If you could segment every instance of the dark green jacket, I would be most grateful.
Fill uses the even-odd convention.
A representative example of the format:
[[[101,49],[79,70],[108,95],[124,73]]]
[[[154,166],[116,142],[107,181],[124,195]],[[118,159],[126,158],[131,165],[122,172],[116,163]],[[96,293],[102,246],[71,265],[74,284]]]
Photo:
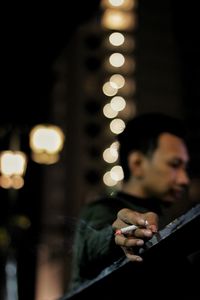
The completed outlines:
[[[72,277],[71,288],[75,288],[86,281],[94,278],[104,269],[124,255],[124,254],[121,248],[115,245],[114,240],[114,234],[111,226],[117,216],[118,211],[123,208],[128,208],[142,212],[153,211],[159,214],[160,211],[159,206],[159,202],[154,199],[145,199],[137,198],[121,192],[107,197],[103,197],[100,199],[91,203],[84,208],[80,217],[73,248],[74,258],[73,256],[72,273]]]

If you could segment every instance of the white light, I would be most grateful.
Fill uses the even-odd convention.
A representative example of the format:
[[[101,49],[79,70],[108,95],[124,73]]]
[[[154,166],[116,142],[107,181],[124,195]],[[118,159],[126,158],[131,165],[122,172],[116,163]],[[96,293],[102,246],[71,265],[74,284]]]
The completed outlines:
[[[113,148],[117,150],[119,149],[119,143],[120,142],[117,141],[113,142],[110,146],[110,148]]]
[[[112,120],[110,124],[110,129],[113,133],[118,134],[120,134],[125,128],[125,122],[121,119],[117,118],[117,119]]]
[[[124,77],[120,74],[115,74],[110,77],[110,82],[115,83],[115,84],[117,87],[119,89],[123,87],[125,83],[125,81]]]
[[[109,57],[109,61],[112,66],[117,67],[121,67],[125,62],[125,60],[124,55],[123,55],[120,53],[114,53]]]
[[[111,103],[110,101],[111,107],[113,110],[118,112],[123,110],[125,108],[126,104],[126,102],[123,97],[119,96],[114,96],[116,97],[112,98]]]
[[[115,118],[118,114],[118,112],[116,110],[114,111],[111,106],[109,102],[108,104],[106,104],[103,108],[103,115],[104,113],[105,117],[110,118]]]
[[[115,46],[119,46],[123,44],[125,39],[123,34],[119,32],[115,32],[113,33],[109,36],[109,40],[111,44]]]
[[[103,8],[112,7],[119,8],[117,9],[124,10],[131,10],[136,7],[137,3],[137,0],[101,0],[101,5]]]
[[[123,180],[124,176],[123,170],[121,166],[117,165],[118,166],[115,166],[111,169],[110,174],[112,179],[116,181],[120,181]]]
[[[123,74],[127,76],[134,73],[136,68],[136,63],[134,58],[129,55],[126,55],[126,56],[122,58],[124,62],[124,64],[123,65],[118,67],[121,74]],[[116,66],[112,65],[110,59],[110,58],[104,60],[104,67],[106,71],[115,73],[116,71]],[[119,63],[120,61],[117,60],[119,58],[117,57],[111,57],[117,59],[115,60]]]
[[[59,127],[51,125],[37,125],[31,130],[30,135],[30,145],[31,149],[35,152],[42,152],[44,151],[48,153],[56,153],[62,149],[64,140],[64,135],[62,131]]]
[[[121,6],[124,2],[124,0],[109,0],[109,3],[113,6],[117,6],[115,7]]]
[[[111,176],[110,172],[106,172],[103,177],[103,181],[105,185],[110,186],[115,186],[118,182],[117,181],[112,179]]]
[[[116,83],[115,85],[114,85],[109,82],[106,82],[103,86],[103,88],[102,89],[104,94],[108,96],[112,96],[116,95],[118,91]]]
[[[2,174],[7,176],[18,175],[23,175],[26,169],[27,162],[27,158],[25,154],[23,152],[19,151],[3,151],[1,154],[0,164],[1,166],[1,172]]]
[[[117,150],[111,147],[106,149],[105,149],[103,153],[103,158],[106,162],[111,163],[115,163],[113,162],[117,161],[118,157],[118,153]]]

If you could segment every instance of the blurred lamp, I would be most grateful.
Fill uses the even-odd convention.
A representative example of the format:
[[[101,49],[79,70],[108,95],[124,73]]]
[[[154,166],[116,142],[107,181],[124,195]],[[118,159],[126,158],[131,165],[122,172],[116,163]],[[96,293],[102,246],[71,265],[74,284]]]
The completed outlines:
[[[6,188],[10,188],[19,189],[24,186],[24,181],[23,176],[25,173],[27,165],[27,157],[24,152],[18,151],[12,151],[8,150],[10,151],[2,151],[0,157],[0,168],[1,172],[0,183],[1,187]]]
[[[2,152],[1,153],[0,160],[0,164],[1,172],[3,175],[10,176],[16,175],[23,176],[25,172],[27,164],[27,158],[25,154],[23,152],[19,151],[4,151]]]
[[[58,161],[59,159],[59,154],[63,147],[65,137],[63,131],[57,126],[48,124],[48,125],[41,125],[34,126],[30,132],[30,140],[29,138],[30,147],[32,151],[32,158],[35,162],[43,164],[52,164]]]

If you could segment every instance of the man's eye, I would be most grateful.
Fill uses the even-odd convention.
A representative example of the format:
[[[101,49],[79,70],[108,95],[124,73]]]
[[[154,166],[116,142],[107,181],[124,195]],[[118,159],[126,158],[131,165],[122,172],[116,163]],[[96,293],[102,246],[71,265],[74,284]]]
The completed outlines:
[[[180,162],[170,162],[169,165],[174,168],[178,168],[180,166]]]

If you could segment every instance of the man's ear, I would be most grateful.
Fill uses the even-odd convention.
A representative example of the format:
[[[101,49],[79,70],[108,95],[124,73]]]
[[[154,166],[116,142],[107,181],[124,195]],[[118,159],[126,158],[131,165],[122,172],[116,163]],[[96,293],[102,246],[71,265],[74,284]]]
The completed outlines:
[[[143,175],[143,166],[144,156],[141,152],[137,151],[129,154],[128,159],[128,164],[130,171],[131,175],[137,178],[141,178]]]

